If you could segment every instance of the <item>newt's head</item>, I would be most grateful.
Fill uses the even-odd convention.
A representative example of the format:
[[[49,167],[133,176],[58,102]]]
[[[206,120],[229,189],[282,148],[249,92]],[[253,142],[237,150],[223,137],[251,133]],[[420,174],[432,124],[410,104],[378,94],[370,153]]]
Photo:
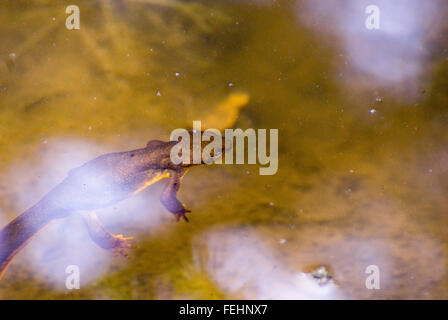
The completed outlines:
[[[177,137],[177,141],[172,141],[173,145],[170,153],[171,161],[176,164],[182,163],[182,166],[188,167],[196,165],[207,164],[211,164],[224,155],[226,150],[230,149],[232,147],[231,142],[221,135],[219,131],[213,131],[209,130],[205,131],[196,131],[192,130],[181,134]]]

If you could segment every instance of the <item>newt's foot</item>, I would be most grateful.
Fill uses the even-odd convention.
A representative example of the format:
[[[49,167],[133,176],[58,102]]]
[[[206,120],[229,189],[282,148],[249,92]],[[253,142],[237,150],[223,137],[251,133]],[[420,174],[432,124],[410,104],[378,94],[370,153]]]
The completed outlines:
[[[192,212],[191,211],[191,210],[184,208],[183,209],[183,210],[179,212],[175,212],[174,214],[177,222],[182,218],[187,222],[189,222],[188,218],[186,217],[186,213]]]
[[[139,247],[133,243],[133,238],[131,237],[124,237],[124,236],[120,234],[121,235],[114,235],[114,238],[116,242],[114,247],[112,248],[111,249],[114,255],[116,256],[121,255],[127,258],[129,258],[129,256],[126,250],[126,249],[130,249],[137,248]]]

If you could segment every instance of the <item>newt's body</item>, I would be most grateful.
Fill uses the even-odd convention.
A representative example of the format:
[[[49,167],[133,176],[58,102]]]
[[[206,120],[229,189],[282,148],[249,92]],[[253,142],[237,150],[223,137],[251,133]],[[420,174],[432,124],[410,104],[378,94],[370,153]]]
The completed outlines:
[[[12,221],[0,231],[0,278],[15,255],[43,228],[55,219],[63,218],[73,213],[80,212],[87,226],[92,240],[105,249],[112,249],[125,255],[124,248],[132,248],[131,239],[109,233],[103,228],[94,211],[114,204],[135,194],[161,179],[170,178],[161,196],[161,201],[167,210],[174,214],[177,220],[183,218],[188,221],[185,215],[189,211],[177,198],[177,193],[183,176],[192,165],[182,164],[176,165],[171,162],[170,151],[177,141],[165,142],[154,140],[149,142],[145,148],[124,152],[102,155],[69,172],[68,176],[48,193],[37,203]]]

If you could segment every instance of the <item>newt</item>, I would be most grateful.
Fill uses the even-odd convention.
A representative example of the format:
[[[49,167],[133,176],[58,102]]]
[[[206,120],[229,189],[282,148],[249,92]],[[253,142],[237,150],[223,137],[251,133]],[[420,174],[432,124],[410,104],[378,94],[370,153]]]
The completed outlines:
[[[94,210],[105,208],[134,195],[162,179],[169,179],[161,194],[160,200],[163,206],[174,215],[177,221],[183,219],[188,222],[187,213],[192,212],[178,200],[177,195],[184,175],[191,167],[208,163],[206,159],[197,164],[172,163],[170,156],[172,147],[179,141],[164,142],[159,140],[150,140],[144,148],[129,151],[105,154],[69,171],[67,177],[50,191],[38,202],[13,220],[0,231],[0,280],[11,261],[26,244],[39,232],[55,220],[64,218],[78,212],[82,217],[92,240],[101,247],[112,251],[116,254],[127,256],[126,249],[135,248],[132,238],[112,234],[104,228]],[[192,132],[190,132],[190,157],[193,156]],[[226,141],[223,137],[222,150],[216,157],[222,155],[226,147]],[[201,141],[201,149],[210,143]],[[215,157],[213,151],[209,155]]]

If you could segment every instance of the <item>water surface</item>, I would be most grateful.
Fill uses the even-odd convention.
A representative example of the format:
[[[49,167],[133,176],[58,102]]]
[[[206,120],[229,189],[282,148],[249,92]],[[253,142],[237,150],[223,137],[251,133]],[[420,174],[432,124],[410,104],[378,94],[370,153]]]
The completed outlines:
[[[279,129],[279,170],[274,176],[259,176],[258,165],[226,165],[195,168],[185,178],[179,197],[193,210],[189,224],[176,222],[157,201],[165,181],[132,198],[97,213],[111,232],[134,237],[140,248],[131,252],[130,259],[117,258],[97,247],[89,238],[78,215],[54,223],[30,243],[14,260],[0,286],[1,299],[107,298],[118,299],[247,299],[448,298],[446,210],[447,174],[447,82],[448,78],[446,24],[441,17],[448,7],[440,2],[399,1],[393,6],[377,0],[383,16],[383,30],[369,31],[364,26],[364,1],[348,1],[345,6],[331,6],[322,1],[154,1],[77,1],[81,11],[81,29],[69,31],[65,27],[67,1],[3,1],[0,5],[0,220],[2,226],[35,202],[66,176],[68,170],[104,153],[142,147],[151,139],[167,140],[172,129],[191,126],[193,120],[201,120],[206,126]],[[81,266],[81,290],[72,291],[65,289],[65,267],[72,264]],[[366,266],[377,265],[381,272],[381,290],[366,290]],[[335,282],[320,286],[306,274],[322,265],[330,272]]]

